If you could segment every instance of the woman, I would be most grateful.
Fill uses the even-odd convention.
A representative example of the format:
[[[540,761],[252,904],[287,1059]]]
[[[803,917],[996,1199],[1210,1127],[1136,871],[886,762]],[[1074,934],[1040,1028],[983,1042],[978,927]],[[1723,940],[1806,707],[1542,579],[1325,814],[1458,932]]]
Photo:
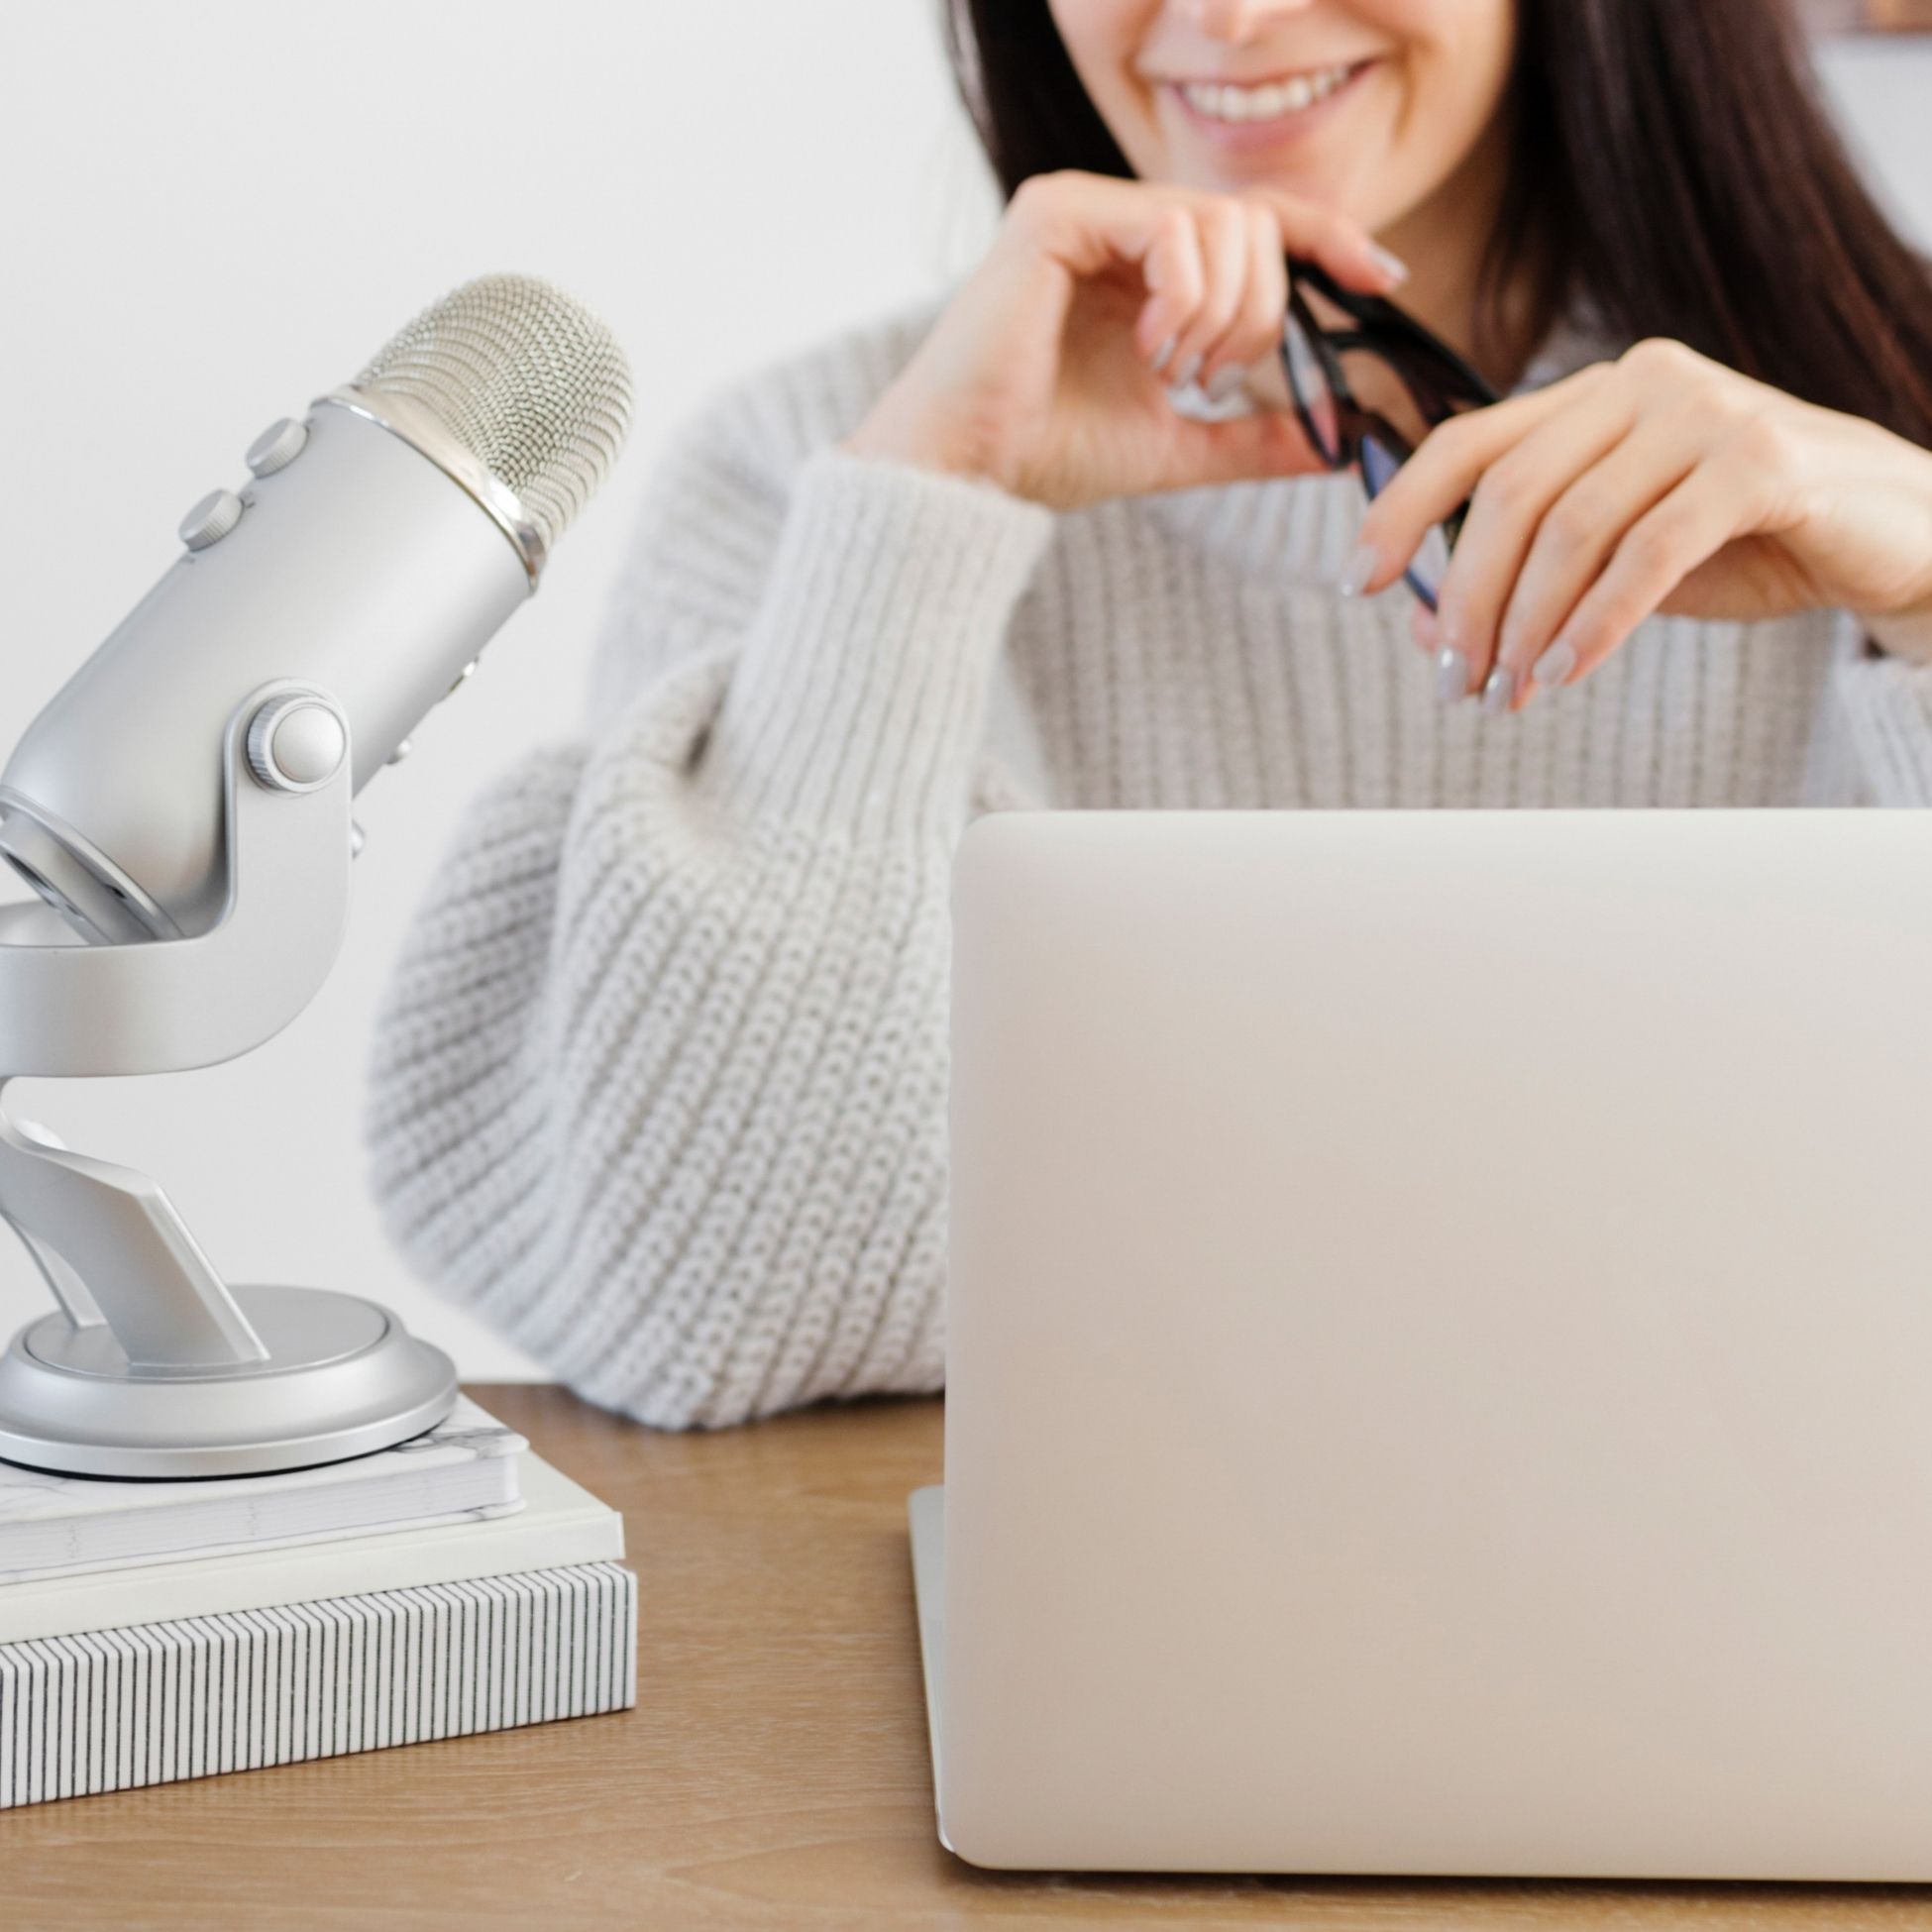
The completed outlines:
[[[392,1231],[416,1263],[593,1400],[660,1426],[721,1425],[831,1394],[935,1388],[941,1382],[947,866],[968,815],[987,806],[1653,805],[1932,801],[1932,290],[1858,184],[1806,89],[1800,48],[1753,0],[970,0],[954,19],[959,64],[1011,206],[987,257],[937,316],[857,335],[744,388],[696,424],[661,467],[602,646],[586,741],[528,757],[478,804],[408,943],[376,1052],[374,1177]],[[1284,255],[1312,259],[1347,290],[1390,295],[1512,395],[1437,430],[1366,512],[1354,478],[1325,473],[1267,377],[1283,324]],[[1427,531],[1471,500],[1433,617],[1398,580]],[[1169,389],[1262,395],[1227,421],[1177,410]]]

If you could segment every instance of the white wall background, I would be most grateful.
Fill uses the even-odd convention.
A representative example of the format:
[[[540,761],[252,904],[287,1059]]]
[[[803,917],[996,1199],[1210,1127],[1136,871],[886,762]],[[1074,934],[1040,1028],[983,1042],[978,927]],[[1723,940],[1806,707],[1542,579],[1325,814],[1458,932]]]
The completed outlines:
[[[1867,36],[1828,42],[1820,50],[1820,68],[1827,96],[1894,219],[1922,248],[1932,251],[1932,36]]]
[[[470,1377],[535,1374],[534,1365],[412,1282],[382,1240],[365,1193],[357,1126],[364,1046],[388,961],[463,802],[524,745],[571,732],[598,614],[654,446],[672,421],[746,369],[939,287],[972,257],[992,209],[939,58],[935,0],[550,1],[540,12],[501,0],[334,0],[325,10],[207,0],[188,13],[132,0],[65,0],[56,8],[10,7],[0,76],[0,364],[9,372],[0,520],[13,549],[0,657],[0,762],[23,726],[172,559],[177,516],[206,489],[242,477],[241,453],[260,426],[351,375],[395,326],[454,282],[503,267],[551,276],[606,315],[640,375],[639,419],[624,466],[562,548],[543,590],[467,692],[420,732],[415,757],[364,793],[355,919],[343,960],[322,999],[276,1042],[233,1066],[148,1081],[21,1084],[16,1102],[82,1147],[156,1172],[231,1278],[310,1282],[373,1293],[453,1352]],[[1932,240],[1932,42],[1832,49],[1827,76],[1902,218]],[[0,1236],[0,1336],[46,1306],[46,1292],[16,1243]]]

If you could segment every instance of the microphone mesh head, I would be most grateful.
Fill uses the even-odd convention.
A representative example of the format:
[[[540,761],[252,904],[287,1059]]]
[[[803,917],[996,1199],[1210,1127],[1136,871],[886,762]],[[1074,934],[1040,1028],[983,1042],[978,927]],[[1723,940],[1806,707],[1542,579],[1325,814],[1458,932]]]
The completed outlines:
[[[621,449],[629,425],[632,395],[627,362],[606,326],[575,299],[536,277],[499,273],[460,285],[404,327],[357,377],[357,387],[407,396],[430,411],[517,498],[549,549],[602,481]]]

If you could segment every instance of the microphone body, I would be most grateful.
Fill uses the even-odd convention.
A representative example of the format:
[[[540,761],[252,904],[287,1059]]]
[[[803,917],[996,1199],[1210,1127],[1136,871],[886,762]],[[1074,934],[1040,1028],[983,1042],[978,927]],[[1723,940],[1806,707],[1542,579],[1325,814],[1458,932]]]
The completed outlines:
[[[536,586],[549,551],[598,485],[623,445],[632,405],[627,364],[603,323],[569,296],[535,277],[499,274],[461,285],[403,327],[353,382],[319,399],[305,421],[273,424],[248,453],[254,480],[239,492],[213,491],[182,524],[185,553],[25,732],[0,778],[0,853],[85,940],[109,945],[200,937],[222,918],[228,898],[222,770],[224,734],[250,695],[283,682],[331,699],[285,728],[269,719],[248,745],[256,776],[275,790],[306,790],[277,762],[285,734],[316,771],[340,765],[345,733],[359,792]]]
[[[349,721],[354,791],[368,783],[532,590],[533,577],[499,522],[423,450],[372,417],[329,397],[313,408],[299,454],[241,492],[241,519],[220,539],[182,555],[30,726],[0,777],[0,850],[89,937],[118,941],[197,935],[219,918],[226,898],[221,746],[235,707],[269,679],[291,678],[330,694]]]

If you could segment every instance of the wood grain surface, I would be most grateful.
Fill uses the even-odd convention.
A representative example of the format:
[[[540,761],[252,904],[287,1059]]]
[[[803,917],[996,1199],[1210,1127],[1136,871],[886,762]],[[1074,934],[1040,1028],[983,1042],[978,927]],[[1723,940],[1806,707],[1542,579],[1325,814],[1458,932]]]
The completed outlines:
[[[641,1577],[640,1706],[628,1713],[0,1813],[0,1930],[208,1928],[533,1928],[642,1927],[675,1932],[866,1932],[888,1927],[1320,1928],[1320,1932],[1540,1932],[1574,1929],[1932,1928],[1932,1891],[1898,1888],[1030,1878],[982,1875],[950,1859],[935,1842],[905,1523],[906,1495],[940,1472],[940,1410],[936,1403],[861,1405],[711,1437],[662,1437],[620,1423],[552,1388],[496,1386],[472,1393],[560,1466],[625,1512],[631,1561]]]

